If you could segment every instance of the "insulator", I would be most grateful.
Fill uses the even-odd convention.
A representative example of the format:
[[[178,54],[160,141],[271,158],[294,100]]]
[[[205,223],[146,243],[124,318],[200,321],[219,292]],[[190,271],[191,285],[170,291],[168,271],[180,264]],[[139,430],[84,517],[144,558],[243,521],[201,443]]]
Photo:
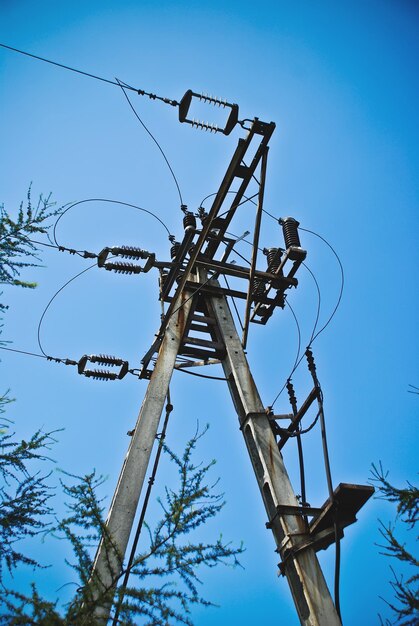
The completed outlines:
[[[106,262],[103,267],[109,271],[115,271],[116,273],[127,274],[140,274],[144,269],[131,263],[110,262]]]
[[[171,258],[173,261],[176,257],[181,245],[180,243],[175,241],[171,247],[170,252]]]
[[[265,283],[262,279],[255,278],[254,281],[252,290],[252,294],[255,296],[261,296],[265,291]]]
[[[307,359],[309,371],[310,370],[314,375],[316,371],[316,367],[313,354],[310,348],[307,348],[305,354]]]
[[[293,407],[296,406],[297,401],[296,398],[294,387],[291,381],[292,380],[288,380],[286,386],[289,397],[290,403]]]
[[[205,209],[204,207],[200,206],[197,211],[198,216],[202,223],[203,223],[208,216],[208,214]]]
[[[123,258],[134,259],[143,259],[148,258],[149,254],[148,252],[140,248],[133,247],[129,246],[123,246],[119,247],[112,247],[110,251],[113,255],[117,255]]]
[[[279,268],[281,260],[281,254],[282,250],[279,248],[270,248],[266,250],[267,261],[268,265],[268,270],[273,273]]]
[[[119,366],[123,364],[124,360],[113,356],[100,354],[101,355],[90,355],[89,357],[89,361],[93,363],[97,363],[101,365],[112,365]]]
[[[82,373],[87,377],[92,378],[96,380],[114,380],[118,378],[118,374],[113,372],[110,372],[106,370],[86,370]]]
[[[294,246],[299,247],[301,246],[298,231],[299,222],[290,216],[285,218],[280,218],[279,222],[282,227],[285,243],[287,249]]]
[[[192,125],[192,127],[199,128],[213,132],[221,132],[226,135],[230,134],[230,133],[238,122],[238,105],[236,104],[229,103],[225,100],[213,97],[205,94],[201,94],[188,90],[184,95],[179,104],[179,122],[186,122]],[[220,128],[216,124],[212,124],[207,122],[202,122],[198,120],[189,118],[188,115],[189,109],[193,98],[197,98],[203,102],[217,106],[227,107],[231,109],[224,128]]]
[[[184,217],[183,219],[183,223],[185,231],[191,230],[192,229],[196,229],[196,219],[192,212],[186,212]]]
[[[217,105],[222,107],[225,108],[227,104],[227,101],[217,97],[211,96],[207,94],[199,94],[198,96],[200,100],[207,103],[212,104],[215,106]]]

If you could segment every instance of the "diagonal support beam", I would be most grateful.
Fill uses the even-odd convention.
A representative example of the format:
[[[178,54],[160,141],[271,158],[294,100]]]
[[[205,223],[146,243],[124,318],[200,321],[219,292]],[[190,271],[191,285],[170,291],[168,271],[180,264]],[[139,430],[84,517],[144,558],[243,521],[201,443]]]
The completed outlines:
[[[280,453],[268,418],[252,376],[227,301],[224,297],[211,297],[211,305],[226,345],[226,356],[223,362],[224,370],[246,444],[267,513],[278,551],[285,560],[283,568],[289,584],[301,623],[305,626],[342,626],[314,550],[309,546],[311,541],[308,527],[303,517],[295,514],[278,514],[282,507],[299,507],[298,503]],[[306,548],[302,551],[297,551],[302,544]]]
[[[100,620],[98,624],[106,624],[110,611],[109,598],[114,590],[122,571],[124,557],[134,521],[136,511],[141,492],[167,394],[176,359],[183,336],[192,300],[187,292],[183,292],[178,298],[164,334],[153,373],[146,392],[114,495],[106,522],[108,538],[100,543],[93,566],[91,578],[92,588],[97,600],[96,618]],[[103,603],[101,597],[106,599]]]

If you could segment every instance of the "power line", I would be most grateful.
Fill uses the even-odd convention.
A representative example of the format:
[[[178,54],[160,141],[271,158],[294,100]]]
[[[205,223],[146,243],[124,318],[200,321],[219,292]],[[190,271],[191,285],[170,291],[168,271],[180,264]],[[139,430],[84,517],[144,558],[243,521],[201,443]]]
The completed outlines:
[[[315,284],[317,290],[318,300],[316,316],[315,321],[310,339],[309,344],[310,346],[313,341],[313,338],[316,330],[320,314],[321,306],[321,297],[320,288],[317,280],[314,274],[307,264],[303,262],[302,264],[309,273],[311,276]]]
[[[343,266],[339,256],[335,250],[329,242],[323,237],[317,233],[308,229],[303,228],[299,227],[300,230],[307,232],[317,237],[327,245],[334,255],[339,265],[341,276],[341,284],[338,298],[335,306],[331,314],[326,322],[322,327],[314,336],[312,340],[313,341],[325,330],[332,320],[338,309],[340,305],[343,294],[345,279]]]
[[[0,349],[13,352],[27,355],[41,358],[51,360],[55,360],[61,362],[61,359],[56,359],[52,357],[49,357],[45,354],[39,354],[17,349],[9,348],[4,346],[0,346]]]
[[[112,80],[95,75],[91,73],[68,66],[25,51],[0,43],[0,47],[2,47],[11,51],[36,59],[79,74],[110,84],[117,86],[120,84]],[[134,91],[138,93],[139,90],[129,85],[125,85],[125,88]]]
[[[96,263],[83,270],[74,276],[69,280],[55,293],[46,306],[41,316],[38,324],[37,335],[38,344],[41,351],[46,358],[47,356],[44,350],[41,343],[41,338],[40,336],[42,323],[46,313],[52,303],[57,296],[62,291],[72,282],[80,276],[94,267],[97,267]]]
[[[184,368],[176,368],[176,371],[178,371],[191,375],[202,378],[213,380],[226,381],[228,382],[228,379],[224,377],[220,377],[202,374],[196,372],[190,371]]]
[[[176,185],[179,196],[181,206],[183,205],[183,201],[181,192],[179,184],[172,167],[171,166],[166,155],[161,146],[155,137],[147,127],[142,120],[135,109],[128,96],[126,92],[125,88],[120,81],[116,78],[117,81],[124,94],[125,97],[131,109],[138,120],[144,129],[155,143],[162,155],[168,167]]]
[[[343,265],[338,254],[331,244],[322,236],[314,231],[298,226],[299,230],[306,232],[315,236],[325,243],[329,248],[331,250],[337,261],[340,269],[341,277],[341,284],[338,297],[337,302],[331,314],[326,322],[318,332],[314,336],[311,342],[313,341],[325,330],[332,320],[338,309],[340,305],[343,294],[345,281]],[[279,219],[264,209],[262,210],[277,223]]]
[[[57,227],[59,222],[64,216],[67,212],[76,206],[86,203],[91,202],[101,202],[118,204],[122,206],[126,206],[143,212],[150,215],[156,219],[164,228],[167,232],[169,236],[172,236],[167,226],[163,220],[155,213],[149,210],[139,206],[130,203],[124,202],[117,200],[101,198],[89,198],[72,203],[60,214],[54,225],[53,230],[53,238],[57,246],[59,246],[56,236]]]

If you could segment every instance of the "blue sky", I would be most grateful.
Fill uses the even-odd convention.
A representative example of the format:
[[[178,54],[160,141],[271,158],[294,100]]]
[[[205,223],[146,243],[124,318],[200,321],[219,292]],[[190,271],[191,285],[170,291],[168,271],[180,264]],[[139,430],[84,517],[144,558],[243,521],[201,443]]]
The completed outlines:
[[[269,156],[265,208],[275,216],[294,215],[301,225],[326,237],[339,253],[345,270],[345,292],[337,316],[313,346],[324,393],[334,482],[366,483],[371,463],[381,460],[394,481],[416,480],[417,398],[407,392],[408,384],[417,384],[417,311],[418,99],[418,10],[414,2],[258,2],[108,2],[40,2],[1,2],[0,42],[178,100],[189,87],[239,103],[241,116],[277,122]],[[0,198],[11,212],[25,196],[30,181],[34,195],[51,192],[58,205],[94,197],[117,199],[155,211],[178,237],[182,232],[177,191],[159,152],[134,117],[119,89],[0,49],[0,70],[4,92],[0,104]],[[219,570],[205,574],[204,593],[221,607],[196,613],[196,624],[251,624],[277,620],[291,625],[299,623],[285,581],[277,578],[273,540],[264,527],[266,518],[228,394],[222,383],[175,375],[172,386],[174,411],[168,443],[179,451],[198,421],[211,424],[201,453],[207,460],[214,457],[228,505],[209,532],[245,542],[244,570]],[[74,369],[7,352],[1,362],[3,387],[10,387],[17,400],[9,412],[22,438],[40,426],[47,430],[63,428],[53,454],[59,467],[76,474],[95,469],[108,476],[107,493],[112,493],[127,445],[126,431],[133,426],[147,384],[132,377],[106,385],[77,376]],[[41,337],[47,354],[78,359],[83,354],[106,352],[127,358],[134,368],[150,344],[158,325],[157,274],[126,278],[92,269],[60,294],[45,316]],[[133,95],[133,104],[163,147],[175,171],[186,203],[195,211],[203,197],[217,190],[240,133],[227,137],[202,133],[178,123],[175,109]],[[360,512],[357,524],[347,530],[342,546],[341,606],[345,625],[378,623],[377,613],[390,614],[378,596],[391,596],[389,562],[379,554],[378,518],[390,520],[395,512],[387,504],[374,499]],[[97,251],[109,244],[137,245],[167,258],[169,245],[164,228],[144,214],[127,208],[91,203],[72,209],[59,224],[59,241],[71,247]],[[42,254],[44,267],[27,273],[40,284],[35,292],[3,290],[10,304],[3,335],[19,349],[37,352],[37,324],[47,302],[64,283],[87,266],[85,261],[47,250]],[[297,344],[295,324],[289,310],[277,311],[266,327],[251,327],[247,356],[265,404],[271,404],[293,365]],[[307,233],[301,243],[308,251],[307,262],[319,281],[322,299],[321,320],[326,321],[339,293],[339,270],[329,250]],[[308,342],[316,312],[316,293],[309,275],[301,272],[299,286],[289,297],[301,325],[303,346]],[[306,437],[310,503],[318,506],[327,498],[318,431]],[[65,547],[38,548],[53,569],[36,575],[39,585],[51,595],[72,578],[64,566]],[[267,216],[262,229],[262,245],[281,245],[281,229]],[[311,388],[307,373],[302,367],[294,378],[298,398],[302,400]],[[319,555],[330,586],[333,582],[333,549]],[[291,444],[284,457],[296,481],[296,451]],[[252,224],[253,210],[245,208],[241,217],[242,232]],[[163,465],[158,486],[169,480],[170,470]],[[283,394],[275,407],[288,411]]]

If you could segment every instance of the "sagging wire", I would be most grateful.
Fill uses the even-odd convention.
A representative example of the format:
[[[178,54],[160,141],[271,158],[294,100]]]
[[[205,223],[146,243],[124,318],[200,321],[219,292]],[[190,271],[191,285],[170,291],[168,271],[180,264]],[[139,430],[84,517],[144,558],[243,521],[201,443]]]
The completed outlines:
[[[228,379],[224,377],[220,377],[202,374],[201,374],[197,372],[190,371],[184,368],[176,368],[176,371],[180,371],[184,373],[198,377],[207,379],[212,380],[227,381],[228,383]]]
[[[160,144],[139,116],[130,99],[123,84],[116,77],[116,80],[120,87],[130,107],[134,114],[137,119],[156,145],[163,157],[167,165],[174,180],[176,186],[180,201],[181,206],[184,205],[182,196],[179,184],[176,176],[171,165],[170,164],[168,159]]]
[[[56,221],[53,227],[53,238],[56,245],[58,246],[60,245],[57,240],[57,228],[58,224],[67,212],[77,206],[85,203],[96,202],[103,202],[107,203],[118,204],[122,206],[126,206],[143,212],[150,215],[154,218],[161,224],[168,234],[169,238],[171,234],[167,226],[159,216],[155,213],[149,210],[134,204],[124,202],[117,200],[102,198],[90,198],[71,203],[59,216]]]
[[[92,265],[78,273],[65,283],[53,296],[49,301],[44,310],[41,316],[38,324],[37,335],[38,344],[41,351],[46,358],[48,358],[47,355],[42,346],[41,339],[41,328],[45,315],[49,308],[52,303],[59,294],[61,292],[72,282],[85,273],[95,267],[97,267],[96,263]]]
[[[339,265],[341,276],[341,284],[337,301],[335,306],[331,314],[326,322],[314,336],[312,340],[313,341],[325,330],[332,320],[336,313],[340,305],[343,294],[345,281],[344,271],[342,263],[339,256],[335,250],[329,242],[325,238],[311,230],[299,227],[300,230],[307,232],[317,237],[327,245],[334,255]]]
[[[329,317],[323,326],[313,336],[311,343],[325,330],[332,320],[336,313],[340,305],[342,298],[344,289],[345,279],[343,265],[338,254],[331,244],[323,237],[317,233],[311,230],[299,226],[299,230],[306,232],[315,236],[325,243],[329,248],[335,257],[338,263],[340,271],[341,277],[341,282],[340,286],[339,293],[336,304]],[[276,222],[278,223],[278,218],[274,216],[266,210],[262,209],[264,213],[265,213],[270,217]],[[313,273],[309,270],[313,277],[314,278]],[[318,286],[317,281],[315,281],[317,286]]]
[[[311,335],[307,348],[310,348],[313,342],[313,338],[316,330],[319,318],[321,306],[321,295],[319,285],[317,280],[314,274],[310,268],[305,263],[301,263],[310,274],[315,284],[318,298],[316,316]],[[273,407],[283,392],[288,383],[304,358],[305,354],[302,354],[300,358],[297,358],[291,371],[288,376],[286,381],[281,389],[278,393],[273,402],[271,406]],[[299,344],[298,354],[301,347]],[[287,300],[286,303],[290,306]],[[300,335],[299,338],[300,341]]]
[[[315,321],[313,327],[312,333],[310,338],[309,345],[312,343],[319,319],[321,307],[321,294],[319,285],[317,280],[314,274],[307,264],[303,262],[302,264],[311,276],[315,284],[317,292],[317,308]]]
[[[338,298],[335,307],[324,325],[316,332],[320,315],[321,305],[321,294],[318,282],[312,270],[303,262],[303,265],[311,275],[316,287],[318,298],[317,312],[315,321],[307,349],[311,348],[312,344],[327,327],[331,322],[337,311],[340,305],[343,294],[344,286],[344,272],[342,263],[337,253],[328,241],[320,235],[310,230],[299,227],[299,229],[314,235],[323,241],[332,251],[338,262],[341,274],[341,283]],[[290,379],[300,364],[305,355],[302,355],[300,359],[295,363],[288,377]],[[276,396],[271,406],[275,406],[274,405],[282,393],[286,386],[286,382]],[[265,210],[263,211],[277,222],[279,220]]]
[[[234,209],[237,209],[239,206],[243,205],[248,202],[252,202],[257,207],[257,203],[252,199],[258,196],[258,192],[252,196],[248,197],[248,196],[243,195],[244,200],[241,201],[241,202],[234,206]],[[203,208],[203,203],[209,198],[217,195],[218,191],[210,194],[203,198],[203,199],[200,203],[199,208]],[[218,216],[218,217],[222,217],[230,211],[232,209],[228,209],[223,213]],[[237,194],[237,191],[228,190],[226,194]]]

